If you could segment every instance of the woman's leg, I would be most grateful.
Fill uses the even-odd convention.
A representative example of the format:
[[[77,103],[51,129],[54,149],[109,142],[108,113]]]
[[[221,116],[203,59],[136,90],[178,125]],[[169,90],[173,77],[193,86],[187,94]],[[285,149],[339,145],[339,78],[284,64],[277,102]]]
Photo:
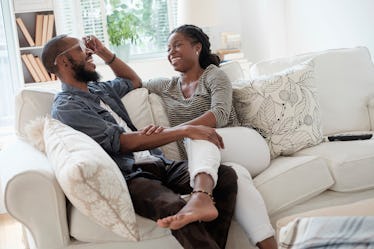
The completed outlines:
[[[240,165],[247,169],[252,177],[256,176],[263,171],[269,166],[270,162],[270,151],[268,145],[263,137],[255,130],[251,128],[243,127],[228,127],[216,129],[217,133],[222,136],[225,147],[221,152],[221,162],[232,162]]]
[[[221,165],[218,170],[218,181],[212,193],[215,202],[215,206],[211,197],[205,193],[196,193],[192,194],[186,205],[174,216],[177,219],[171,221],[169,226],[171,229],[175,226],[187,221],[188,223],[199,220],[209,222],[198,223],[203,225],[206,227],[207,231],[216,242],[220,248],[225,248],[228,234],[235,208],[237,189],[237,177],[235,171],[230,167],[223,165]],[[181,176],[180,168],[187,168],[187,161],[184,162],[175,162],[167,168],[167,177],[168,181],[163,184],[178,193],[185,194],[190,193],[192,189],[189,185],[189,178]],[[213,189],[213,183],[209,175],[203,174],[199,174],[196,176],[195,187],[199,186],[203,188],[208,187]],[[218,210],[217,216],[212,219],[204,220],[206,216],[196,219],[196,217],[209,213],[212,205],[216,211]],[[204,177],[208,176],[207,180],[208,186],[205,186],[204,179],[201,183],[199,177]]]
[[[234,217],[240,224],[247,234],[253,244],[261,248],[278,248],[274,236],[274,230],[271,225],[265,204],[263,198],[253,184],[252,178],[246,168],[234,163],[224,163],[225,165],[229,165],[235,170],[238,177],[238,188],[237,199]]]
[[[134,208],[137,213],[142,216],[156,221],[158,219],[178,212],[184,206],[186,202],[180,198],[180,195],[163,185],[162,181],[138,177],[127,182],[128,187],[130,192]],[[177,230],[172,230],[172,234],[185,249],[195,249],[197,248],[202,249],[218,249],[222,248],[217,243],[213,237],[208,232],[203,223],[195,222],[188,224]]]
[[[178,229],[191,222],[198,220],[207,222],[216,219],[218,215],[218,211],[212,199],[213,190],[217,183],[219,163],[220,163],[220,153],[218,147],[208,141],[202,140],[194,140],[186,139],[185,144],[189,160],[188,163],[188,167],[190,178],[190,184],[193,189],[193,193],[187,204],[175,215],[166,217],[157,221],[158,225],[165,228]],[[177,192],[184,193],[182,189]]]

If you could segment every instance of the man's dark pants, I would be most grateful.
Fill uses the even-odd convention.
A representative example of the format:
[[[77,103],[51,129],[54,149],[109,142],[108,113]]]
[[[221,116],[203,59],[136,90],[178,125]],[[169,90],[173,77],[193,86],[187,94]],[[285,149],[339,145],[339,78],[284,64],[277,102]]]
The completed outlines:
[[[165,165],[161,160],[156,162],[138,165],[143,171],[150,172],[154,179],[143,177],[136,177],[127,181],[128,186],[134,207],[137,214],[155,221],[161,218],[176,214],[187,202],[179,196],[191,193],[190,181],[187,161],[174,162],[169,165]],[[213,194],[219,214],[218,218],[210,222],[193,222],[177,230],[172,230],[172,234],[185,249],[224,249],[226,244],[229,229],[233,215],[235,206],[237,190],[237,178],[236,174],[232,168],[227,166],[221,165],[218,172],[218,179],[217,184],[213,191]]]

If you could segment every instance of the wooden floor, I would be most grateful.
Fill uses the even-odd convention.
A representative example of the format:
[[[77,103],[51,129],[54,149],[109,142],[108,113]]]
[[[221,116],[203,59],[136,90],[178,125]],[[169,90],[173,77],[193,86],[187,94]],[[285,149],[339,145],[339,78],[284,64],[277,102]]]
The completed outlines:
[[[0,214],[0,249],[27,249],[23,242],[22,235],[23,233],[21,224],[12,218],[7,214]]]

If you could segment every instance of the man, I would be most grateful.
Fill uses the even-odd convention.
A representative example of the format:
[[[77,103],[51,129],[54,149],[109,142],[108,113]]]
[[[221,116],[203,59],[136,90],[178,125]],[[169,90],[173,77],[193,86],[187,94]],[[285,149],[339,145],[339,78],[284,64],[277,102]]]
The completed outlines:
[[[236,176],[233,170],[227,166],[221,165],[218,174],[218,180],[216,186],[211,175],[204,173],[198,174],[194,180],[194,187],[191,188],[187,165],[187,161],[175,162],[164,158],[157,147],[184,138],[208,140],[220,147],[224,146],[221,137],[211,128],[203,126],[184,126],[165,129],[151,125],[138,132],[133,125],[121,100],[125,94],[141,85],[141,80],[133,70],[108,49],[95,36],[83,37],[83,41],[64,35],[60,35],[50,40],[44,47],[42,54],[42,61],[48,71],[57,75],[61,81],[63,91],[56,96],[52,109],[52,116],[70,126],[87,134],[100,144],[115,161],[126,179],[135,211],[140,215],[158,221],[159,226],[171,228],[172,233],[184,248],[224,248],[226,243],[229,228],[234,210],[237,189]],[[104,60],[118,78],[111,81],[98,82],[99,76],[95,69],[92,57],[94,53]],[[179,195],[191,193],[191,199],[186,203]]]

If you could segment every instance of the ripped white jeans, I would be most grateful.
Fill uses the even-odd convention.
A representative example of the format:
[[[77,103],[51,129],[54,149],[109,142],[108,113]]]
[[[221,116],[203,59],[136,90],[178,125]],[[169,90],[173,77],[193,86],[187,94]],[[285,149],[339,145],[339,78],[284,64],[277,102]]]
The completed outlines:
[[[185,145],[189,162],[189,169],[191,180],[191,186],[194,186],[194,179],[197,174],[203,172],[212,176],[215,185],[217,181],[217,174],[219,165],[224,164],[232,167],[236,172],[238,179],[238,189],[236,205],[234,217],[245,231],[254,246],[259,242],[274,235],[274,230],[270,223],[265,204],[263,198],[253,184],[251,175],[255,176],[267,168],[270,162],[270,154],[269,149],[264,139],[253,129],[242,127],[225,128],[217,129],[217,131],[222,137],[225,145],[225,149],[221,150],[214,144],[204,140],[197,140],[185,139]]]

